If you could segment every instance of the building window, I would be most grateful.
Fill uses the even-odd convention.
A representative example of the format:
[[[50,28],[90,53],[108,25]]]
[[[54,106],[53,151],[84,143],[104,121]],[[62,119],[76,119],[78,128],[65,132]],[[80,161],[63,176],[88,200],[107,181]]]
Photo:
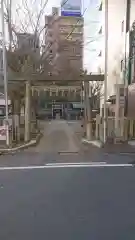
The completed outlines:
[[[60,27],[60,31],[63,32],[65,31],[65,27]]]
[[[124,19],[121,24],[121,32],[124,32]]]
[[[126,88],[122,87],[120,89],[120,98],[121,96],[124,97],[125,89]]]
[[[50,72],[47,73],[49,74],[47,75],[52,76],[52,73]]]
[[[72,35],[71,33],[68,37],[67,35],[67,40],[71,41],[72,39]],[[65,41],[65,36],[64,39]]]
[[[116,104],[116,99],[112,99],[112,104]]]
[[[99,11],[102,11],[102,0],[99,6]]]
[[[29,46],[32,47],[33,47],[33,40],[31,39],[29,39]]]
[[[52,49],[51,48],[50,53],[52,53]]]
[[[3,70],[3,60],[1,60],[1,66],[0,70]]]
[[[28,55],[25,55],[24,58],[25,61],[29,60],[28,59]]]
[[[76,48],[74,46],[72,49],[73,54],[74,53],[76,53]]]
[[[123,60],[121,60],[121,73],[123,69]]]
[[[127,4],[126,13],[126,32],[128,32],[130,27],[130,12],[131,4],[131,0],[127,0]]]
[[[75,32],[80,33],[82,33],[82,27],[77,27]]]
[[[102,34],[102,25],[99,30],[99,34]]]
[[[33,70],[36,70],[36,66],[37,65],[33,64]]]
[[[101,57],[102,56],[102,52],[101,49],[98,55],[98,57]]]

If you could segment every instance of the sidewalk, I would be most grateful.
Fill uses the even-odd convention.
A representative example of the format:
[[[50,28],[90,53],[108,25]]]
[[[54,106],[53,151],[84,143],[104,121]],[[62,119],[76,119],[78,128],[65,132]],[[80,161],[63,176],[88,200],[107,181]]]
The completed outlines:
[[[26,149],[32,146],[35,146],[39,142],[42,135],[41,133],[38,134],[34,137],[36,138],[31,139],[29,142],[20,144],[18,145],[13,146],[9,148],[6,147],[6,145],[0,145],[0,155],[8,153],[17,152],[17,151]]]
[[[87,146],[87,149],[89,152],[98,151],[96,152],[109,153],[121,154],[124,153],[122,154],[127,153],[134,153],[135,155],[135,147],[132,146],[127,143],[117,144],[105,144],[105,145],[101,147],[95,146],[91,143],[86,143],[85,141],[84,145]]]
[[[111,153],[135,153],[135,147],[132,146],[127,143],[122,143],[124,144],[107,144],[102,148],[104,152]]]

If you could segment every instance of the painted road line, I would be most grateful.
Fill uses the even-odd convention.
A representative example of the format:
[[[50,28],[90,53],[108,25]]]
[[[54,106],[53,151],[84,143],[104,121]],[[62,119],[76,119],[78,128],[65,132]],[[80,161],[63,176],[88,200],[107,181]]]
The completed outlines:
[[[59,155],[67,155],[65,156],[72,155],[78,155],[78,151],[74,151],[70,152],[67,151],[63,152],[58,152]]]
[[[101,164],[99,163],[95,164],[97,163],[89,164],[91,163],[81,164],[71,163],[73,164],[64,164],[54,165],[56,164],[49,165],[45,165],[46,167],[53,168],[65,168],[63,167],[68,168],[72,168],[72,167],[76,168],[83,167],[81,168],[89,167],[93,168],[108,167],[134,167],[134,165],[132,164],[111,164],[101,163]]]
[[[57,166],[62,165],[95,165],[106,164],[106,162],[93,162],[95,163],[91,162],[82,162],[78,163],[49,163],[44,165],[49,166],[56,166],[59,165]]]
[[[64,164],[62,166],[62,164],[60,165],[49,165],[33,166],[26,166],[10,167],[0,167],[0,171],[9,170],[26,170],[43,169],[48,169],[65,168],[103,168],[108,167],[106,168],[113,167],[134,167],[134,165],[132,164],[92,164],[94,165],[90,164],[72,164],[68,165]]]

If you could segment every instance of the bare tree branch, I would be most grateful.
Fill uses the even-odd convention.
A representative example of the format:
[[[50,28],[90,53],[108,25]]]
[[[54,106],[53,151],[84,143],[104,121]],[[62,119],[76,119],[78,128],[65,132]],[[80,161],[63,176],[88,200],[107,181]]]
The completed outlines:
[[[5,17],[7,21],[9,29],[12,33],[12,45],[14,53],[14,54],[9,53],[8,51],[8,55],[12,54],[9,58],[9,55],[8,58],[9,62],[8,63],[11,68],[15,70],[21,74],[26,76],[30,78],[33,73],[42,74],[46,72],[52,72],[52,67],[49,62],[48,58],[47,60],[46,51],[50,50],[46,48],[42,50],[43,41],[42,34],[44,30],[46,27],[44,21],[45,11],[48,1],[49,0],[40,0],[39,3],[38,8],[36,8],[37,4],[37,0],[33,0],[31,3],[31,9],[29,6],[29,0],[23,0],[22,2],[22,6],[18,5],[16,10],[16,14],[18,19],[18,24],[13,24],[15,23],[9,21],[9,15],[8,10],[5,16]],[[25,33],[27,38],[27,33],[31,33],[35,39],[35,45],[38,45],[38,49],[40,53],[40,54],[37,59],[36,53],[36,49],[35,48],[31,49],[30,48],[26,55],[26,52],[22,49],[18,49],[17,42],[18,33]],[[80,73],[75,70],[70,66],[69,66],[63,62],[67,75],[68,77],[72,71],[72,75],[76,75]],[[60,74],[64,74],[60,69]],[[21,17],[23,13],[24,18],[20,17],[21,14]],[[67,0],[63,3],[66,4]],[[24,43],[26,39],[25,37],[24,41]],[[29,55],[29,59],[28,61],[28,57]],[[54,18],[53,21],[55,21]],[[34,66],[33,68],[31,67]]]
[[[37,19],[37,23],[35,29],[35,34],[38,30],[38,29],[41,17],[43,14],[45,9],[48,2],[48,0],[46,0],[43,6],[43,9],[42,7],[38,15]],[[42,5],[42,0],[41,2],[41,7]],[[41,33],[41,30],[40,31]]]

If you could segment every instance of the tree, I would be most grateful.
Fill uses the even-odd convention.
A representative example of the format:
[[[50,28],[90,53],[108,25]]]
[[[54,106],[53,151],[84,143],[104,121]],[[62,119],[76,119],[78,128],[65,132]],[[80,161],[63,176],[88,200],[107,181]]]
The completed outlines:
[[[10,42],[7,43],[12,47],[7,47],[7,57],[8,65],[12,70],[23,78],[31,78],[33,74],[38,74],[37,75],[41,74],[43,75],[45,71],[50,72],[52,68],[48,60],[45,55],[45,52],[43,48],[43,39],[45,27],[44,17],[45,15],[45,9],[49,0],[47,0],[44,2],[41,0],[40,2],[36,0],[32,1],[26,0],[22,0],[22,5],[18,5],[17,9],[15,9],[16,15],[15,19],[9,17],[9,10],[7,6],[5,6],[6,11],[5,13],[5,17],[8,27],[10,38]],[[33,46],[25,49],[26,41],[34,39]],[[22,42],[22,47],[18,47],[18,41],[21,36],[24,41],[24,45]]]
[[[99,110],[100,106],[100,101],[103,95],[102,89],[103,85],[103,82],[95,81],[94,83],[93,81],[89,83],[90,85],[91,92],[91,96],[90,101],[92,110]]]
[[[45,18],[44,20],[46,7],[48,3],[48,0],[42,1],[44,0],[22,0],[22,3],[17,5],[17,7],[15,10],[15,18],[9,16],[13,15],[10,14],[9,7],[5,5],[6,12],[5,13],[5,17],[8,27],[10,43],[7,44],[11,46],[7,49],[8,61],[8,65],[13,71],[18,73],[22,78],[30,79],[34,77],[38,79],[39,75],[43,78],[53,72],[54,66],[50,62],[48,58],[46,53],[51,46],[48,46],[48,49],[44,46],[45,29],[46,31]],[[35,38],[34,46],[38,46],[33,48],[24,50],[24,48],[18,48],[18,40],[21,35],[26,35],[26,39],[24,36],[24,41],[26,41],[28,36],[28,32],[30,39]],[[57,72],[62,75],[67,76],[67,74],[62,74],[64,73],[58,70],[60,69],[56,69],[56,73]],[[71,75],[71,71],[68,71],[68,75]],[[72,75],[74,71],[72,67]],[[64,64],[64,68],[66,72],[66,69]],[[37,57],[37,52],[39,53]]]
[[[88,93],[89,91],[90,104],[91,106],[90,107],[92,111],[95,107],[95,109],[99,109],[100,107],[100,101],[103,95],[103,82],[101,81],[89,81],[89,88]],[[82,74],[85,75],[89,74],[88,73],[87,70],[84,70]],[[84,91],[84,86],[82,88]]]

